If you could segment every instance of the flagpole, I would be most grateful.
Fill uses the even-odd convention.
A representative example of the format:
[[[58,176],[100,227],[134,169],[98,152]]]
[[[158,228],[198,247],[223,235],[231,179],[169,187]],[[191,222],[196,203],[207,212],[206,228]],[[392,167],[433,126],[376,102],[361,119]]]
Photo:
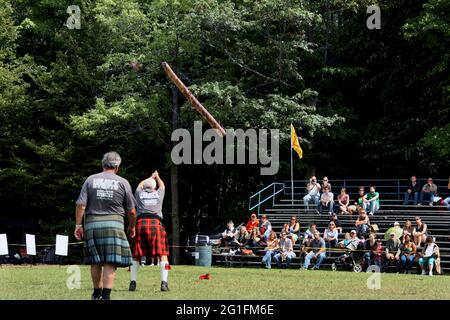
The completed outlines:
[[[293,158],[292,151],[293,147],[292,138],[292,124],[291,126],[291,132],[290,137],[291,135],[290,141],[291,139],[290,153],[291,171],[291,204],[293,207],[294,203],[294,191],[293,174]]]

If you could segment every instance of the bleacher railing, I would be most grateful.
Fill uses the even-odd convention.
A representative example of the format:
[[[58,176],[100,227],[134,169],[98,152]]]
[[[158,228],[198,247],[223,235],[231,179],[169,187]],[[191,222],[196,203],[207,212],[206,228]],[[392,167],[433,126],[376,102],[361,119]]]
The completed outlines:
[[[261,206],[265,203],[270,200],[272,200],[272,205],[276,204],[275,203],[276,196],[284,191],[285,185],[284,183],[272,183],[272,184],[264,188],[255,194],[250,197],[249,202],[249,211],[253,210],[257,207],[257,212],[259,216],[261,210]]]
[[[406,179],[328,179],[332,187],[332,192],[337,196],[340,192],[341,188],[345,187],[352,200],[358,195],[358,190],[360,186],[364,187],[367,193],[370,186],[375,186],[378,193],[380,193],[380,198],[386,200],[393,200],[402,201],[410,180]],[[249,200],[249,210],[257,209],[259,215],[261,207],[261,205],[272,199],[272,206],[275,202],[276,196],[282,192],[286,199],[291,199],[292,193],[291,181],[289,180],[280,183],[273,183],[251,196]],[[293,189],[294,200],[297,204],[302,201],[303,197],[306,193],[306,185],[310,180],[294,180]],[[438,188],[437,195],[444,198],[450,195],[448,188],[449,179],[432,179]],[[421,189],[426,182],[427,178],[417,178]],[[322,184],[322,180],[317,181]]]

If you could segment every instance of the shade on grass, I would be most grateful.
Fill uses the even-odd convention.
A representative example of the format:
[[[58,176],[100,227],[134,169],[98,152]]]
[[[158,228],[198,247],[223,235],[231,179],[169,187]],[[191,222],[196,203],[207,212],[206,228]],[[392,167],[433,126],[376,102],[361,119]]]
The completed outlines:
[[[268,270],[256,268],[224,268],[216,267],[210,268],[190,266],[173,266],[169,276],[170,292],[160,292],[159,267],[146,266],[140,269],[137,292],[128,292],[129,274],[126,268],[118,269],[116,283],[112,296],[113,300],[125,299],[192,299],[196,300],[215,299],[223,300],[228,299],[347,299],[450,299],[450,276],[438,276],[430,277],[415,275],[391,274],[381,274],[381,290],[371,290],[367,288],[367,280],[371,274],[363,273],[320,271],[281,270],[277,269]],[[0,270],[0,299],[89,299],[92,291],[88,266],[81,266],[81,288],[69,290],[66,283],[71,274],[66,273],[68,266],[2,266]],[[211,273],[211,280],[199,280],[199,274]]]

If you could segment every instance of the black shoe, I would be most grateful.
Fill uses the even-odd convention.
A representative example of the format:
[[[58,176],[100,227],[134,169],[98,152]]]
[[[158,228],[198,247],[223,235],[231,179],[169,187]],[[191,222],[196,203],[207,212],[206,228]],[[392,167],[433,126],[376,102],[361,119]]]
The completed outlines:
[[[162,281],[161,284],[161,291],[169,291],[168,283],[166,281]]]
[[[96,296],[92,295],[91,298],[91,300],[102,300],[102,296]]]
[[[130,291],[135,291],[136,289],[136,281],[130,281],[129,290]]]

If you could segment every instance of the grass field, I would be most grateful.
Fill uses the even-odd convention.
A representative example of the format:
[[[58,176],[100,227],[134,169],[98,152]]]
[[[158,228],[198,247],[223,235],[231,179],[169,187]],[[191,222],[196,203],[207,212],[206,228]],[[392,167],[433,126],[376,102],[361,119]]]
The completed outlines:
[[[190,266],[173,266],[169,276],[170,292],[160,292],[159,268],[147,266],[140,269],[137,292],[128,292],[129,274],[126,268],[118,270],[115,286],[112,295],[113,300],[144,299],[176,299],[198,300],[215,299],[219,300],[234,299],[293,299],[297,300],[310,299],[450,299],[450,277],[446,276],[425,277],[416,275],[381,274],[381,290],[371,290],[367,288],[367,280],[370,275],[366,273],[319,271],[281,270],[275,269],[269,270],[254,268],[225,268],[215,267],[209,268]],[[76,300],[89,299],[92,291],[88,266],[81,266],[81,289],[67,289],[66,281],[70,274],[66,273],[68,266],[1,266],[0,271],[0,299],[55,299],[59,300],[72,299]],[[210,272],[212,280],[198,280],[199,275]]]

